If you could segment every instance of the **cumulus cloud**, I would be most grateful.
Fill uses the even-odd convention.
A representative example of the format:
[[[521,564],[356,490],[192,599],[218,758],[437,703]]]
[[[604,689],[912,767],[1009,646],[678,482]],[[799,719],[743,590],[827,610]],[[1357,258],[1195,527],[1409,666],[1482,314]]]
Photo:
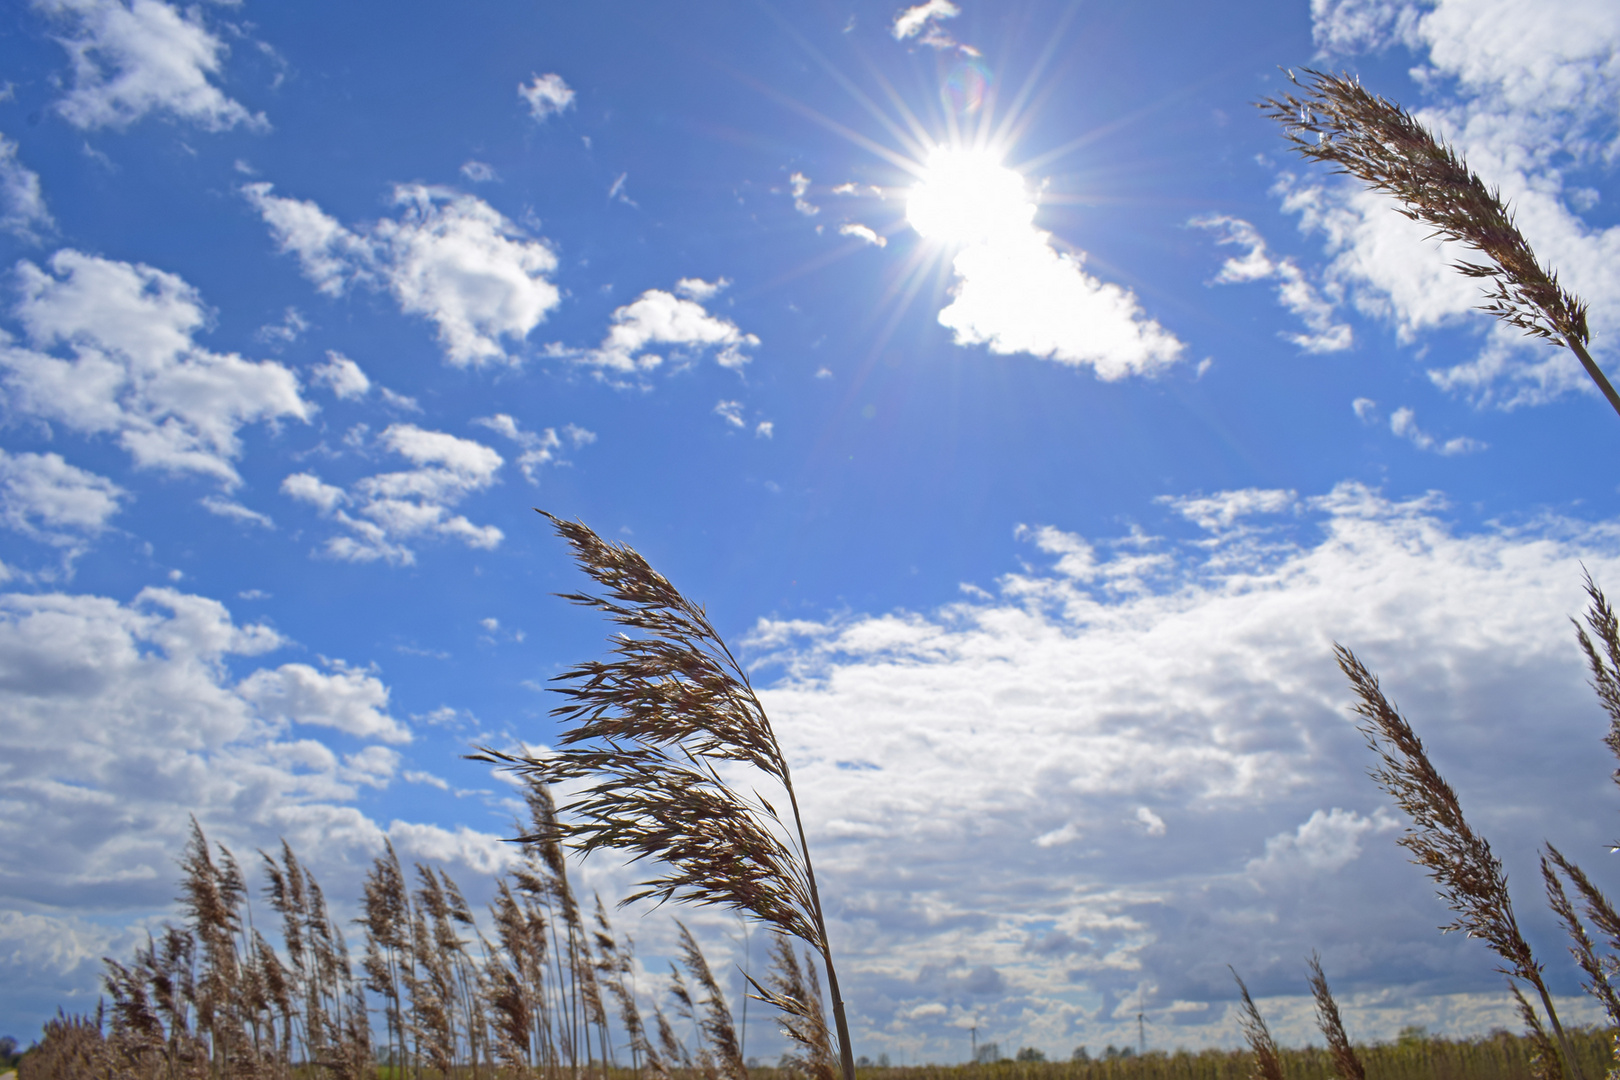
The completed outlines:
[[[1231,1041],[1228,961],[1263,995],[1279,994],[1280,1038],[1302,1044],[1313,1031],[1298,958],[1320,949],[1364,1039],[1390,1037],[1415,1014],[1478,1033],[1512,1016],[1479,943],[1434,934],[1444,909],[1396,845],[1330,651],[1334,640],[1353,646],[1381,675],[1517,882],[1532,882],[1544,823],[1557,822],[1555,842],[1600,853],[1609,834],[1581,808],[1607,776],[1600,760],[1604,724],[1566,618],[1581,609],[1582,560],[1600,582],[1620,581],[1620,530],[1572,519],[1540,521],[1534,529],[1450,526],[1439,498],[1391,499],[1352,483],[1322,495],[1247,490],[1174,499],[1165,510],[1202,526],[1197,537],[1084,537],[1048,526],[1024,531],[1031,564],[941,610],[760,621],[749,642],[755,681],[793,766],[835,934],[856,943],[859,997],[893,1008],[866,1021],[868,1046],[895,1039],[938,1055],[957,1045],[947,1018],[968,1011],[1014,1044],[1127,1041],[1136,1021],[1115,1008],[1132,994],[1170,1042]],[[1523,762],[1551,745],[1590,745],[1591,753],[1526,769]],[[967,978],[978,966],[997,972],[1003,991],[975,997]],[[947,1009],[912,1018],[908,1010],[933,1001]],[[950,956],[974,958],[955,970],[937,967]],[[1404,988],[1390,991],[1388,972],[1399,967]]]
[[[896,40],[906,40],[922,34],[921,42],[936,48],[949,48],[957,44],[938,24],[940,21],[957,17],[960,13],[960,8],[949,0],[926,0],[925,3],[906,8],[896,16],[891,27],[891,33]]]
[[[957,345],[985,345],[996,354],[1024,353],[1074,366],[1090,365],[1101,379],[1114,380],[1133,374],[1153,374],[1173,364],[1185,349],[1181,342],[1143,312],[1134,294],[1114,283],[1104,282],[1084,271],[1084,252],[1059,253],[1049,234],[1034,227],[1035,204],[1028,197],[1022,177],[971,152],[941,148],[929,160],[925,180],[913,189],[908,201],[907,220],[923,237],[958,248],[952,264],[956,276],[952,303],[939,313],[939,323],[953,331]]]
[[[486,163],[475,160],[469,160],[462,165],[460,169],[461,174],[471,183],[486,183],[500,179],[493,167]]]
[[[547,427],[538,432],[526,430],[509,414],[496,414],[490,417],[478,418],[472,422],[496,432],[518,444],[522,451],[518,459],[519,467],[530,484],[538,484],[538,472],[546,465],[563,465],[569,463],[558,456],[567,444],[577,448],[595,442],[597,437],[595,433],[573,424],[564,425],[560,434],[556,428]]]
[[[528,105],[534,121],[542,123],[549,118],[573,107],[576,95],[560,75],[550,73],[543,75],[534,75],[529,83],[519,83],[518,94]]]
[[[0,595],[0,839],[0,962],[12,986],[25,983],[70,1009],[95,1007],[101,956],[127,956],[147,927],[172,912],[177,858],[194,815],[213,841],[227,843],[242,859],[285,838],[340,904],[359,895],[358,873],[390,837],[405,856],[458,862],[481,873],[501,858],[498,837],[399,822],[375,822],[353,804],[362,792],[388,786],[404,764],[397,750],[410,732],[387,712],[389,690],[377,674],[337,661],[268,665],[260,659],[291,644],[265,625],[239,622],[216,600],[168,589],[145,589],[128,603],[102,596],[58,593]]]
[[[246,424],[283,418],[308,419],[314,409],[300,397],[298,378],[282,364],[211,352],[196,343],[193,335],[207,323],[207,313],[196,290],[179,277],[147,266],[104,259],[65,248],[52,256],[45,270],[25,260],[16,268],[21,296],[11,312],[24,328],[29,347],[0,344],[0,367],[11,408],[86,434],[113,435],[139,467],[210,476],[229,489],[240,482],[232,461],[242,453],[238,431]]]
[[[1581,216],[1592,207],[1591,193],[1565,183],[1571,168],[1610,168],[1619,142],[1615,134],[1620,88],[1620,10],[1602,0],[1564,0],[1552,16],[1547,8],[1511,0],[1408,2],[1389,0],[1316,0],[1312,7],[1314,33],[1323,48],[1338,53],[1400,45],[1420,58],[1414,74],[1435,98],[1416,115],[1456,147],[1513,208],[1516,222],[1543,261],[1557,268],[1562,282],[1591,304],[1594,348],[1608,352],[1620,326],[1620,226],[1592,225]],[[1484,326],[1485,316],[1469,313],[1483,300],[1479,284],[1457,275],[1450,265],[1469,253],[1425,238],[1427,229],[1394,213],[1389,199],[1371,195],[1350,181],[1300,180],[1285,173],[1278,186],[1285,210],[1299,214],[1302,229],[1324,239],[1328,280],[1342,285],[1359,310],[1392,324],[1403,342],[1447,324]],[[1435,385],[1505,408],[1542,403],[1571,390],[1591,390],[1577,362],[1569,355],[1493,322],[1475,358],[1428,371]]]
[[[1275,258],[1257,229],[1247,221],[1226,215],[1211,215],[1192,219],[1188,224],[1218,233],[1217,244],[1236,245],[1247,249],[1243,254],[1226,259],[1214,280],[1217,285],[1269,280],[1279,281],[1275,292],[1279,303],[1302,320],[1310,333],[1282,333],[1283,337],[1309,353],[1337,352],[1350,348],[1353,342],[1351,326],[1336,320],[1336,304],[1314,285],[1292,257]]]
[[[9,453],[0,449],[0,519],[10,530],[64,550],[70,558],[83,551],[90,539],[102,532],[129,494],[108,479],[69,464],[59,454]]]
[[[355,284],[386,287],[403,311],[432,320],[448,361],[459,367],[511,361],[501,339],[521,342],[560,301],[560,293],[548,277],[557,267],[556,255],[544,241],[532,239],[483,200],[440,187],[412,184],[395,186],[393,201],[400,215],[350,230],[310,201],[275,195],[269,183],[244,185],[242,192],[262,216],[283,252],[296,255],[305,274],[320,291],[336,297]]]
[[[38,174],[21,163],[16,142],[0,134],[0,228],[26,241],[37,243],[40,231],[49,231],[55,229],[55,223],[45,203]]]
[[[378,438],[379,447],[410,460],[412,468],[363,477],[344,489],[307,472],[288,475],[280,486],[284,494],[315,507],[319,512],[345,527],[347,533],[329,538],[324,548],[330,557],[357,562],[383,560],[398,566],[415,563],[415,553],[405,542],[428,538],[453,539],[477,549],[493,549],[505,536],[495,525],[478,525],[451,511],[463,499],[494,484],[503,459],[492,449],[478,442],[408,424],[393,424]]]
[[[759,337],[742,331],[734,322],[707,311],[699,301],[714,296],[726,282],[707,283],[697,279],[682,279],[677,288],[682,297],[660,289],[649,289],[634,301],[613,311],[609,329],[600,346],[579,356],[580,361],[598,367],[604,374],[621,376],[647,373],[665,362],[664,349],[656,353],[650,350],[662,346],[673,346],[673,355],[680,360],[711,350],[718,364],[734,370],[742,368],[751,358],[746,351],[760,345]]]
[[[328,662],[325,673],[305,663],[287,663],[273,670],[262,669],[249,676],[236,689],[245,700],[255,705],[263,716],[284,722],[330,727],[354,736],[398,744],[411,742],[411,732],[386,712],[390,691],[374,674],[354,668],[338,660]]]
[[[1398,821],[1380,806],[1371,818],[1337,808],[1326,811],[1318,809],[1292,832],[1282,832],[1266,840],[1264,854],[1251,861],[1246,868],[1248,873],[1256,877],[1295,875],[1337,871],[1360,857],[1362,851],[1361,842],[1364,835],[1375,830],[1386,832],[1400,828]]]
[[[353,399],[365,396],[371,388],[371,382],[357,363],[340,353],[329,350],[327,354],[327,362],[317,367],[311,372],[312,380],[325,385],[340,399]]]
[[[214,132],[242,125],[265,130],[270,126],[262,113],[252,113],[215,86],[228,48],[204,23],[200,8],[183,11],[159,0],[34,0],[35,7],[58,19],[68,30],[58,40],[68,51],[73,67],[73,86],[55,107],[64,118],[79,128],[126,127],[151,113],[166,114]]]
[[[713,410],[714,414],[720,417],[730,426],[740,428],[745,427],[745,421],[743,417],[743,402],[723,399],[717,403]]]

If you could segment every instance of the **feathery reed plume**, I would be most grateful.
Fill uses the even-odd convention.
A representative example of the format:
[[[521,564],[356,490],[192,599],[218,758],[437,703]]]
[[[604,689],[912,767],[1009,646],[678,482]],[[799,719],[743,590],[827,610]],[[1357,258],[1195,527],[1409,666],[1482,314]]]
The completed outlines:
[[[1510,979],[1510,988],[1518,1010],[1527,1027],[1527,1034],[1534,1048],[1530,1061],[1531,1073],[1535,1080],[1564,1080],[1564,1073],[1557,1050],[1549,1037],[1536,1011],[1523,994],[1517,983]]]
[[[366,976],[365,987],[383,998],[387,1062],[396,1067],[404,1065],[407,1045],[404,993],[412,957],[410,940],[412,921],[409,896],[401,866],[391,842],[385,839],[385,852],[377,857],[363,884],[363,919],[367,945],[361,968]]]
[[[1620,759],[1620,621],[1590,574],[1586,572],[1583,583],[1591,602],[1584,618],[1601,646],[1601,651],[1577,621],[1575,625],[1579,642],[1588,659],[1593,678],[1591,684],[1610,719],[1610,729],[1604,741],[1616,757]],[[1616,783],[1620,785],[1620,769],[1613,774]]]
[[[764,985],[749,977],[757,998],[778,1010],[778,1025],[786,1036],[801,1049],[798,1053],[785,1056],[786,1063],[791,1070],[813,1080],[836,1080],[837,1074],[814,965],[808,964],[801,970],[790,937],[778,932],[774,937],[771,967]]]
[[[693,1067],[691,1056],[674,1031],[665,1014],[655,1006],[654,1013],[660,1045],[671,1066],[690,1072]]]
[[[1616,992],[1614,983],[1620,973],[1620,914],[1578,866],[1564,857],[1553,845],[1547,844],[1547,853],[1542,860],[1543,875],[1548,884],[1549,900],[1572,939],[1571,951],[1588,978],[1586,989],[1603,1004],[1609,1018],[1611,1033],[1609,1080],[1620,1080],[1620,996]],[[1581,897],[1587,918],[1601,934],[1606,935],[1610,954],[1600,958],[1576,915],[1550,865],[1549,860],[1575,887]]]
[[[1314,952],[1309,960],[1310,984],[1314,998],[1318,1025],[1324,1035],[1334,1063],[1335,1072],[1341,1080],[1365,1080],[1365,1070],[1346,1033],[1339,1010],[1321,967],[1319,954]]]
[[[1468,825],[1454,791],[1430,762],[1419,737],[1382,692],[1377,679],[1348,648],[1335,644],[1336,658],[1360,702],[1352,709],[1360,718],[1359,728],[1382,764],[1370,774],[1414,823],[1399,840],[1438,885],[1440,897],[1458,917],[1441,928],[1444,933],[1456,930],[1483,940],[1505,963],[1498,969],[1511,978],[1521,979],[1536,988],[1564,1055],[1568,1072],[1577,1080],[1581,1074],[1543,978],[1542,969],[1516,923],[1505,872],[1486,840]]]
[[[654,1075],[663,1074],[666,1070],[648,1036],[639,1010],[633,978],[634,964],[634,940],[628,935],[616,941],[603,901],[597,894],[595,911],[597,951],[600,957],[598,964],[604,983],[618,1005],[620,1020],[627,1035],[632,1056],[632,1067],[640,1072],[643,1060]]]
[[[1572,904],[1554,867],[1568,873],[1575,868],[1549,843],[1546,852],[1540,859],[1540,867],[1547,893],[1549,904],[1571,939],[1570,952],[1587,978],[1584,988],[1602,1003],[1612,1024],[1620,1025],[1620,1003],[1610,982],[1610,974]]]
[[[606,847],[662,862],[664,871],[646,880],[628,902],[646,897],[727,906],[803,940],[819,953],[827,971],[845,1080],[854,1080],[854,1056],[792,778],[774,731],[743,670],[703,612],[629,547],[607,543],[585,525],[544,514],[573,549],[579,566],[606,590],[607,597],[566,593],[566,600],[604,612],[613,622],[649,636],[615,638],[613,661],[584,663],[556,677],[568,702],[552,712],[567,724],[557,740],[562,748],[545,759],[484,750],[474,759],[507,766],[533,784],[588,783],[549,829],[524,841],[563,840],[584,855]],[[791,826],[756,791],[750,799],[732,789],[717,768],[748,764],[777,782],[788,796]]]
[[[1280,1051],[1264,1019],[1254,1002],[1244,982],[1234,969],[1229,965],[1241,994],[1240,1026],[1254,1056],[1252,1075],[1253,1080],[1283,1080]]]
[[[730,1009],[702,951],[686,926],[677,920],[683,963],[705,995],[698,1003],[703,1010],[697,1021],[709,1052],[713,1055],[715,1067],[721,1080],[747,1080],[748,1075],[742,1056]]]
[[[1305,68],[1305,81],[1288,72],[1290,80],[1305,92],[1304,98],[1289,94],[1257,103],[1269,117],[1282,125],[1294,149],[1304,157],[1329,164],[1397,200],[1396,212],[1432,227],[1434,236],[1466,245],[1487,258],[1487,263],[1460,262],[1454,267],[1466,276],[1491,281],[1481,308],[1530,335],[1570,349],[1616,412],[1620,414],[1620,396],[1588,352],[1587,306],[1557,282],[1557,274],[1541,265],[1496,191],[1487,186],[1454,149],[1442,143],[1405,109],[1365,90],[1357,80]]]

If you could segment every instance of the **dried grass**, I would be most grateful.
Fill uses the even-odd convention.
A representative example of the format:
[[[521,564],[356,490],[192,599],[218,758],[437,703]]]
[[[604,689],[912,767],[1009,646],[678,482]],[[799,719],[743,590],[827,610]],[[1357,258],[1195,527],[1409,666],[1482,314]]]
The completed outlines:
[[[522,839],[537,843],[563,842],[582,854],[610,848],[658,868],[627,901],[647,899],[725,906],[809,943],[826,965],[845,1080],[854,1080],[854,1062],[843,1005],[792,777],[768,717],[742,668],[704,613],[630,547],[606,542],[585,525],[547,516],[573,550],[578,565],[606,591],[604,597],[574,592],[564,598],[599,611],[630,632],[614,638],[613,659],[579,664],[556,678],[566,702],[552,711],[563,724],[556,752],[543,758],[484,749],[476,759],[507,766],[531,784],[578,790],[547,827]],[[739,764],[748,765],[779,785],[788,803],[790,822],[758,791],[742,795],[720,773]]]
[[[1620,396],[1590,355],[1586,304],[1558,283],[1556,272],[1540,264],[1496,190],[1488,187],[1455,150],[1443,143],[1401,106],[1366,91],[1355,78],[1305,69],[1303,81],[1290,71],[1289,78],[1305,95],[1287,94],[1258,103],[1268,116],[1282,125],[1294,149],[1304,157],[1333,166],[1397,200],[1396,212],[1431,227],[1435,236],[1462,244],[1485,256],[1485,263],[1461,262],[1454,265],[1462,274],[1490,282],[1482,309],[1529,334],[1570,349],[1613,408],[1620,414]]]
[[[1310,971],[1310,984],[1314,1000],[1318,1025],[1323,1034],[1339,1080],[1365,1080],[1365,1069],[1346,1033],[1338,1007],[1322,969],[1319,955],[1313,953],[1308,962]]]

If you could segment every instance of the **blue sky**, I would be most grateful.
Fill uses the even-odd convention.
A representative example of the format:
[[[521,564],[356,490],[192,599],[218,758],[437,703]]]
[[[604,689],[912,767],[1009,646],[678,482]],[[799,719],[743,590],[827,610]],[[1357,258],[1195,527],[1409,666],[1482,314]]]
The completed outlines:
[[[0,50],[0,451],[0,1028],[27,1040],[57,1007],[93,1008],[101,955],[120,955],[167,917],[189,815],[241,855],[285,837],[345,903],[385,838],[486,896],[518,803],[510,783],[459,757],[475,744],[545,746],[549,676],[600,651],[605,627],[552,595],[580,584],[538,506],[630,543],[707,610],[751,666],[795,769],[861,1054],[951,1062],[977,1037],[1049,1052],[1133,1041],[1141,1012],[1153,1046],[1233,1044],[1229,962],[1247,977],[1287,1042],[1310,1039],[1303,957],[1318,948],[1357,1037],[1385,1038],[1409,1022],[1461,1034],[1514,1023],[1485,951],[1433,932],[1445,912],[1393,842],[1401,827],[1372,788],[1330,644],[1344,641],[1383,675],[1506,863],[1560,993],[1578,991],[1532,889],[1535,845],[1550,838],[1607,883],[1614,791],[1568,617],[1581,609],[1580,566],[1620,590],[1617,486],[1607,470],[1620,430],[1571,357],[1492,324],[1442,248],[1376,198],[1297,160],[1251,103],[1285,88],[1279,64],[1341,68],[1418,111],[1510,199],[1535,250],[1592,306],[1593,352],[1610,364],[1620,323],[1619,11],[1603,0],[1293,0],[1239,5],[1091,3],[412,5],[42,0],[10,3]],[[726,916],[696,913],[713,959],[743,961]],[[633,924],[650,971],[673,931],[659,912]],[[633,877],[595,862],[582,879],[611,898]]]

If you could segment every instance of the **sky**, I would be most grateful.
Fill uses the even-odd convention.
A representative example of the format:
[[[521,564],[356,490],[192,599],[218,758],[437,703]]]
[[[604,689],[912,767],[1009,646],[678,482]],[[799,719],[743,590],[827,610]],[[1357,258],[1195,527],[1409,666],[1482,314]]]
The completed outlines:
[[[542,749],[555,737],[547,679],[603,652],[607,627],[554,595],[583,583],[538,507],[631,545],[709,613],[750,669],[793,769],[859,1054],[908,1062],[964,1060],[973,1039],[1048,1053],[1145,1041],[1158,1048],[1238,1045],[1230,964],[1249,983],[1285,1044],[1312,1040],[1305,960],[1316,949],[1356,1039],[1387,1039],[1409,1023],[1460,1036],[1517,1025],[1485,948],[1435,929],[1448,914],[1396,843],[1404,824],[1373,785],[1331,645],[1349,645],[1377,672],[1506,864],[1522,920],[1573,1020],[1595,1021],[1536,888],[1535,851],[1548,839],[1613,889],[1614,764],[1568,619],[1583,609],[1582,570],[1620,591],[1620,425],[1569,354],[1491,321],[1448,250],[1378,197],[1297,158],[1254,103],[1287,89],[1287,66],[1343,70],[1414,110],[1504,194],[1534,249],[1590,307],[1594,356],[1620,362],[1620,9],[1609,0],[1256,0],[1243,4],[1053,0],[588,5],[9,0],[0,36],[0,1030],[28,1043],[55,1009],[93,1010],[103,956],[123,957],[169,918],[190,818],[244,859],[286,838],[346,918],[385,839],[487,900],[522,803],[511,779],[462,758],[476,746]],[[684,912],[735,991],[766,946],[723,912]],[[676,912],[624,910],[648,974],[664,969]],[[599,857],[578,868],[580,887],[625,896],[635,875]],[[770,1059],[782,1045],[754,1012],[747,1052]]]

